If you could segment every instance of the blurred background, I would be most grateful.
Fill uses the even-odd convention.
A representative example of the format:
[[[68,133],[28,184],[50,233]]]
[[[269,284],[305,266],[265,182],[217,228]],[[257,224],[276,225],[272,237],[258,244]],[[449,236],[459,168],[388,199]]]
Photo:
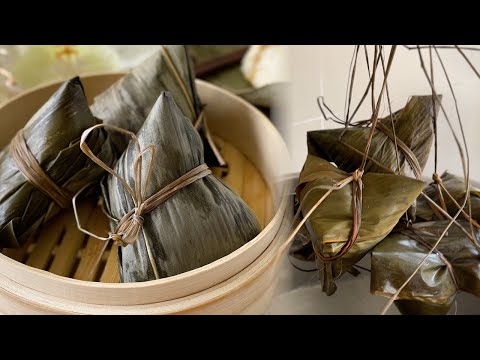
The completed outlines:
[[[0,103],[25,90],[50,82],[64,80],[79,75],[87,75],[99,73],[127,71],[139,64],[159,49],[159,45],[0,45]],[[203,79],[229,90],[270,114],[275,105],[284,103],[283,97],[289,77],[288,47],[283,45],[187,45],[188,49],[197,78]]]

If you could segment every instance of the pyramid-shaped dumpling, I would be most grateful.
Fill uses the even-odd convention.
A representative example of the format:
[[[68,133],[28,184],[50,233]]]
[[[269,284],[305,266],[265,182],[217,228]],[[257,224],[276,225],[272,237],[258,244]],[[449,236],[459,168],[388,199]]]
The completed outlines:
[[[81,82],[78,77],[65,82],[37,112],[29,121],[18,135],[24,138],[26,146],[44,173],[67,194],[62,207],[71,207],[70,197],[90,182],[97,182],[103,175],[104,171],[83,154],[79,146],[79,142],[83,131],[98,123],[90,111]],[[0,154],[0,247],[18,247],[23,245],[42,223],[52,217],[60,209],[51,197],[33,185],[21,171],[12,154],[12,146],[8,145]],[[106,132],[102,130],[94,133],[87,139],[87,143],[97,157],[109,165],[114,162],[113,152]]]
[[[162,91],[170,92],[183,115],[194,125],[201,112],[201,103],[197,93],[195,82],[195,77],[189,55],[185,45],[162,45],[159,50],[95,98],[94,103],[91,108],[94,115],[106,123],[137,133],[140,129]],[[204,127],[200,127],[199,132],[202,138],[207,163],[212,166],[221,165],[206,138]],[[119,155],[124,151],[128,144],[129,139],[112,131],[112,141]]]
[[[440,106],[437,101],[435,105],[432,96],[412,96],[404,108],[393,114],[395,134],[397,138],[399,161],[400,168],[398,168],[395,144],[393,134],[391,117],[389,116],[380,120],[373,136],[369,154],[370,159],[366,162],[365,172],[392,173],[413,177],[420,175],[427,162],[433,140],[433,123],[432,118],[434,110],[438,113]],[[339,141],[344,128],[314,131],[308,132],[307,139],[309,153],[335,163],[343,171],[352,172],[359,168],[362,162],[364,152],[370,132],[370,127],[348,127]],[[420,174],[416,173],[405,155],[405,151],[412,153]],[[409,149],[402,149],[401,142]]]
[[[255,237],[261,231],[256,217],[241,199],[231,190],[212,175],[208,175],[183,188],[165,202],[144,216],[144,223],[137,239],[133,244],[120,248],[119,258],[121,278],[123,282],[131,282],[144,281],[176,275],[208,264],[234,251]],[[190,122],[184,117],[172,94],[163,93],[156,102],[137,136],[142,149],[154,144],[156,150],[151,177],[147,187],[146,198],[150,196],[194,168],[204,163],[203,146],[199,135]],[[117,177],[109,176],[104,192],[108,211],[113,218],[120,219],[135,207],[132,199]],[[134,178],[133,165],[138,155],[135,143],[131,143],[118,161],[115,170],[130,186],[134,188]],[[147,175],[148,161],[142,161],[142,179]]]

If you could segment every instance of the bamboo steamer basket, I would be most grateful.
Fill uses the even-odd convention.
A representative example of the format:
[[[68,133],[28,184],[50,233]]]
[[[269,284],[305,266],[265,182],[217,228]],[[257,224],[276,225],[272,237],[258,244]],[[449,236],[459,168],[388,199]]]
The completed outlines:
[[[249,314],[263,313],[268,307],[274,290],[278,248],[287,237],[291,222],[288,186],[279,180],[287,171],[289,155],[282,138],[268,119],[257,109],[242,99],[212,84],[197,79],[199,95],[206,107],[209,126],[230,166],[230,173],[222,180],[241,196],[252,209],[263,226],[261,233],[247,244],[227,256],[200,268],[168,278],[140,283],[120,284],[118,275],[116,246],[104,243],[84,235],[77,230],[71,209],[66,211],[44,226],[37,236],[21,249],[4,249],[0,254],[0,313],[7,314]],[[4,147],[15,134],[57,89],[61,83],[53,83],[23,93],[0,106],[0,148]],[[83,76],[82,81],[89,101],[123,75],[122,73]],[[87,216],[89,229],[99,232],[107,227],[107,221],[93,204],[81,204],[81,217]]]

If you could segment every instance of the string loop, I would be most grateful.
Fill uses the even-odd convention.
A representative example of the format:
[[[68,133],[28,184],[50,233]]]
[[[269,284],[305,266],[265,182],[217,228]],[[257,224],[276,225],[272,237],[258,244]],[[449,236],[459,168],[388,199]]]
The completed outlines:
[[[72,196],[68,191],[57,185],[53,179],[44,171],[33,154],[32,154],[25,141],[23,128],[17,132],[17,133],[12,140],[10,146],[10,154],[20,172],[21,172],[30,184],[36,189],[40,191],[52,200],[61,208],[68,208],[71,203]]]
[[[76,207],[76,200],[85,187],[76,194],[72,201],[76,219],[79,230],[97,239],[106,241],[111,240],[121,246],[126,246],[136,241],[145,221],[144,215],[150,212],[160,205],[176,193],[183,188],[204,177],[212,173],[206,164],[202,164],[189,171],[146,199],[145,195],[150,181],[156,149],[153,145],[149,145],[142,150],[140,144],[136,135],[129,131],[107,124],[98,124],[84,131],[81,138],[80,145],[81,150],[93,161],[113,176],[117,178],[128,192],[134,203],[135,207],[125,214],[119,222],[114,232],[109,233],[108,237],[102,237],[91,233],[81,227]],[[108,128],[129,135],[133,140],[138,153],[137,157],[133,164],[134,184],[133,188],[116,172],[94,155],[85,140],[92,131],[101,127]],[[147,152],[151,153],[145,178],[142,182],[142,161]]]

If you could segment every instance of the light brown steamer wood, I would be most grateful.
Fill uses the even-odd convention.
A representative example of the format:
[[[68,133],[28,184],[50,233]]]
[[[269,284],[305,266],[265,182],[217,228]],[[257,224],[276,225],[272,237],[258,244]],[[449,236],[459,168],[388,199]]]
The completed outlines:
[[[30,248],[19,251],[16,258],[42,269],[31,268],[0,253],[0,313],[152,313],[156,314],[173,313],[262,313],[268,305],[273,287],[276,263],[272,261],[275,251],[288,234],[289,228],[289,217],[285,215],[289,200],[286,195],[287,187],[276,180],[287,171],[288,155],[286,148],[279,134],[267,118],[255,108],[241,99],[213,85],[197,80],[201,100],[207,105],[206,110],[210,127],[232,167],[231,174],[223,180],[250,205],[265,228],[255,239],[231,254],[201,268],[169,278],[142,283],[118,284],[118,274],[116,264],[116,248],[112,251],[109,243],[102,255],[102,246],[87,237],[78,239],[72,234],[66,241],[74,240],[72,246],[63,245],[62,235],[72,232],[71,213],[67,212],[45,227],[36,243],[30,244]],[[58,87],[57,83],[35,89],[13,99],[0,107],[0,147],[5,146],[16,132]],[[104,74],[82,78],[89,101],[123,74]],[[105,226],[86,203],[83,207],[88,224],[94,228]],[[52,268],[62,276],[43,270]],[[63,254],[62,260],[55,257]],[[13,256],[11,250],[4,250]]]

